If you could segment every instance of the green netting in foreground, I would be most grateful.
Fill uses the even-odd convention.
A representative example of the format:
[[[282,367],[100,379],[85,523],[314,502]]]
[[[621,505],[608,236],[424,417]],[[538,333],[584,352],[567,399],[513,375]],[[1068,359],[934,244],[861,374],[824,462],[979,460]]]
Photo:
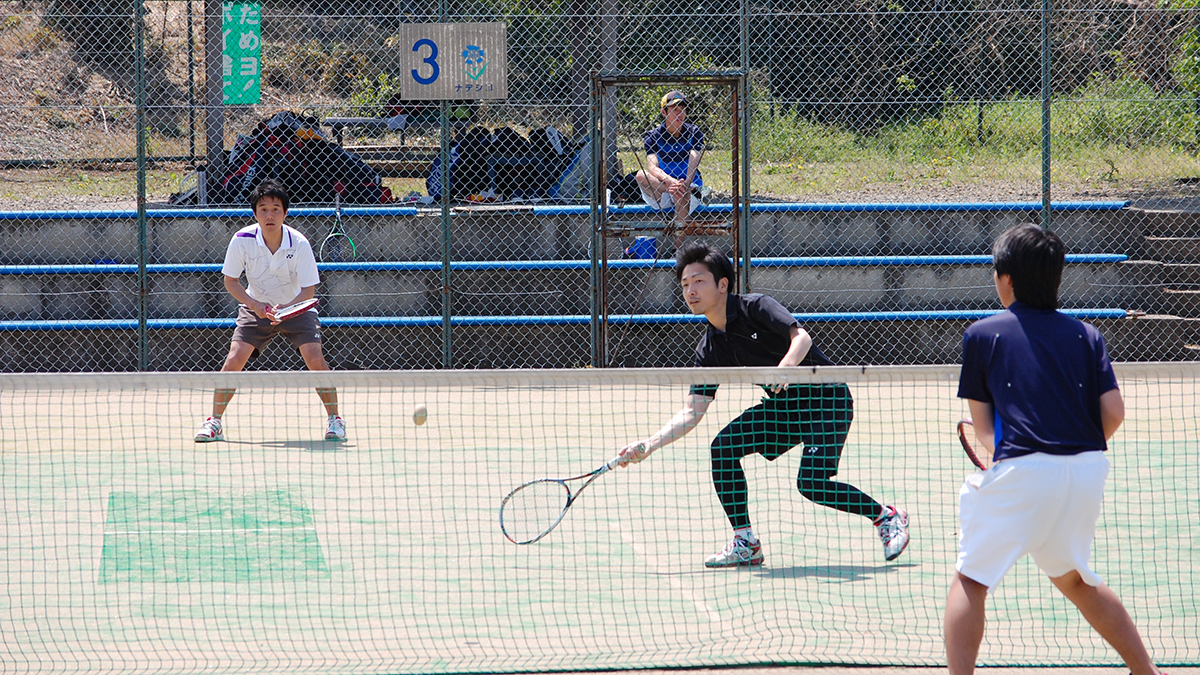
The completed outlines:
[[[755,385],[779,371],[738,370],[331,373],[0,375],[0,407],[6,422],[0,445],[0,669],[6,672],[363,673],[575,670],[768,663],[942,664],[941,611],[956,551],[956,493],[970,469],[953,433],[966,408],[955,398],[956,366],[790,370],[787,381],[847,381],[854,398],[854,419],[837,478],[910,512],[912,543],[900,559],[885,563],[878,535],[865,519],[815,505],[796,492],[799,450],[771,462],[756,456],[744,458],[750,513],[767,559],[760,569],[707,570],[702,561],[728,542],[730,528],[713,488],[709,443],[725,424],[763,395]],[[1200,663],[1200,584],[1194,563],[1200,460],[1195,452],[1198,369],[1190,364],[1117,365],[1129,417],[1111,446],[1112,471],[1093,558],[1094,568],[1122,596],[1160,664]],[[1103,665],[1120,661],[1026,560],[1015,567],[991,601],[982,665]],[[497,509],[508,490],[532,478],[576,475],[594,469],[626,443],[654,432],[681,405],[691,383],[721,382],[716,401],[696,431],[639,465],[600,476],[551,535],[530,546],[513,546],[500,533]],[[240,387],[225,419],[227,441],[200,446],[191,440],[217,385]],[[350,437],[344,444],[323,441],[324,419],[313,387],[336,385]],[[428,423],[415,425],[411,415],[418,404],[428,406]]]

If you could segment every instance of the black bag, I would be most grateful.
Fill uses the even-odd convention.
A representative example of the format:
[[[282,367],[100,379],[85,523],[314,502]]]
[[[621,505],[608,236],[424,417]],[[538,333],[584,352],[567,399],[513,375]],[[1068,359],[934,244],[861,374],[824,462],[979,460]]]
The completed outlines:
[[[476,126],[467,130],[460,142],[456,144],[458,148],[457,157],[450,174],[450,196],[456,199],[483,193],[493,188],[489,173],[488,161],[491,155],[492,135],[488,128]]]
[[[495,130],[491,150],[490,174],[493,180],[492,188],[502,199],[531,198],[535,196],[537,184],[539,164],[529,141],[513,128],[503,127]]]
[[[383,192],[379,174],[358,156],[333,143],[318,140],[305,142],[297,147],[294,161],[283,164],[284,184],[289,187],[289,193],[296,202],[333,203],[335,192],[341,192],[341,202],[351,204],[380,204]]]
[[[333,203],[335,192],[342,192],[342,202],[360,204],[380,204],[386,199],[380,175],[360,158],[324,138],[316,118],[302,116],[288,111],[282,111],[260,121],[252,136],[240,136],[231,153],[223,175],[211,184],[209,195],[211,203],[244,204],[250,191],[267,177],[279,180],[287,189],[292,203]]]
[[[635,173],[630,173],[623,176],[619,176],[609,183],[608,188],[611,200],[617,203],[625,203],[633,201],[637,201],[641,199],[641,189],[637,182]]]
[[[549,197],[551,187],[566,168],[571,158],[567,151],[566,145],[561,133],[555,127],[544,127],[531,131],[529,141],[532,153],[539,160],[534,181],[534,197],[541,198]]]

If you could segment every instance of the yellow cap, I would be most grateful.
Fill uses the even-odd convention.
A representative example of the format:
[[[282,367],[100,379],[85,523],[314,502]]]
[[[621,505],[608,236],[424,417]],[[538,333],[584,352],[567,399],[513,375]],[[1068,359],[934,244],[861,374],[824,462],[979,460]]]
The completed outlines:
[[[672,106],[678,105],[687,106],[687,98],[681,91],[671,91],[662,97],[661,102],[661,107],[665,109]]]

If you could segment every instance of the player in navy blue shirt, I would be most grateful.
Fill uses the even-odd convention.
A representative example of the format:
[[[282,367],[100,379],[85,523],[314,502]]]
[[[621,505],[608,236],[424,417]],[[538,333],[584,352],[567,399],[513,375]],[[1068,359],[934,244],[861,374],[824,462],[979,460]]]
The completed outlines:
[[[869,518],[876,524],[888,561],[897,558],[909,542],[906,511],[882,505],[852,485],[829,480],[835,475],[853,416],[853,401],[846,383],[763,386],[768,395],[729,424],[714,439],[711,446],[712,475],[716,492],[734,531],[733,539],[722,551],[706,559],[707,567],[731,567],[763,563],[762,547],[752,529],[748,510],[746,480],[740,460],[749,454],[761,454],[771,462],[801,443],[805,446],[796,485],[803,496],[819,504]],[[696,346],[695,367],[739,366],[778,367],[832,365],[791,313],[773,298],[759,294],[729,294],[734,271],[728,258],[712,246],[693,245],[680,252],[674,269],[691,312],[706,316],[708,327]],[[687,434],[698,424],[716,395],[717,385],[692,386],[686,405],[653,436],[629,445],[620,451],[625,463],[640,462],[657,449]]]
[[[1118,597],[1088,566],[1109,465],[1103,451],[1124,418],[1124,405],[1102,337],[1095,328],[1059,312],[1057,295],[1065,259],[1065,245],[1052,233],[1029,223],[1009,229],[998,238],[993,248],[995,286],[1005,311],[972,324],[965,332],[959,397],[967,399],[978,437],[996,461],[989,470],[971,475],[959,491],[960,550],[945,612],[945,641],[950,675],[972,674],[984,631],[986,598],[1017,560],[1027,553],[1103,638],[1114,646],[1134,675],[1158,675],[1133,623]]]
[[[705,136],[698,126],[686,122],[688,101],[680,91],[671,91],[662,97],[660,109],[665,122],[644,135],[644,148],[647,158],[647,166],[634,174],[645,201],[656,209],[674,209],[674,221],[681,225],[701,200],[696,192],[703,182],[699,167],[705,148]]]

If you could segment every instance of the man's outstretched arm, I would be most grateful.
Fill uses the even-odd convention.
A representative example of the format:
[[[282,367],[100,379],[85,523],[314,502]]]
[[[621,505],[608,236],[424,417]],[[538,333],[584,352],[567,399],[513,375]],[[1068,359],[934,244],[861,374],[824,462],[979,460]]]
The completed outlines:
[[[622,459],[621,466],[642,461],[656,450],[684,436],[696,427],[706,412],[708,407],[714,399],[709,397],[696,394],[690,394],[686,403],[658,432],[648,438],[631,443],[621,450],[620,455]]]

